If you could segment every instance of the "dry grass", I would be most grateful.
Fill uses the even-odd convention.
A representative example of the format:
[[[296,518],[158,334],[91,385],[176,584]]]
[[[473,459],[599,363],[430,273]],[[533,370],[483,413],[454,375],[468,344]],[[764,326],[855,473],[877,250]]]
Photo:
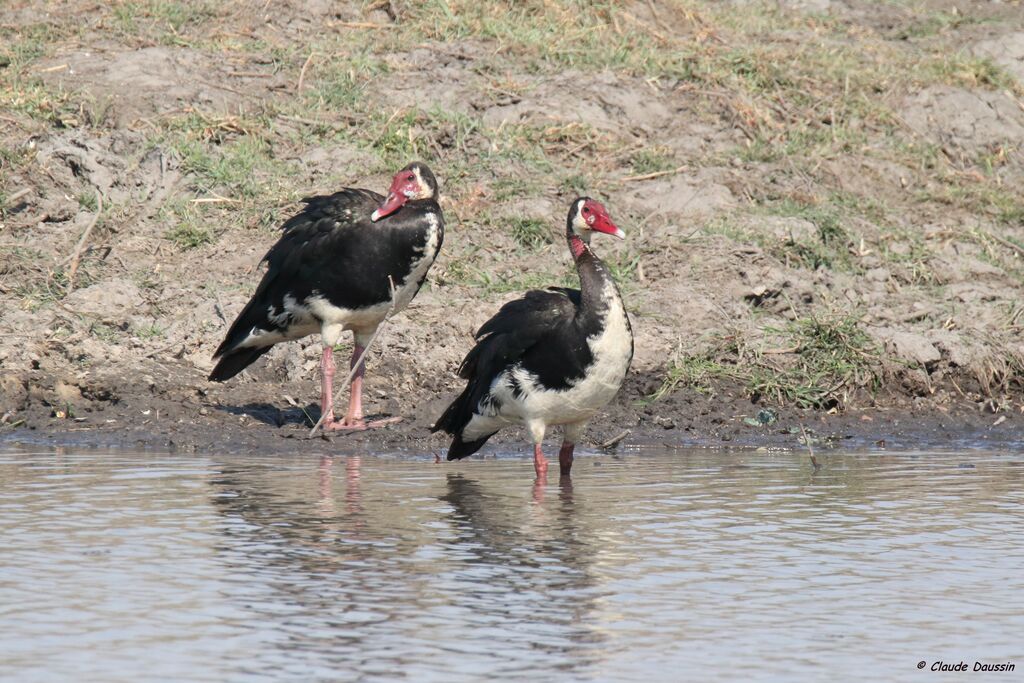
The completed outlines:
[[[55,86],[41,69],[58,54],[101,33],[127,50],[161,45],[206,53],[240,73],[253,72],[286,85],[245,99],[233,111],[207,111],[198,105],[138,123],[148,149],[160,148],[187,177],[156,213],[157,233],[173,251],[212,249],[224,231],[240,227],[272,231],[284,211],[311,188],[300,157],[310,149],[348,150],[362,169],[316,179],[323,189],[363,176],[382,176],[413,158],[423,158],[445,179],[446,204],[454,234],[502,230],[503,263],[481,265],[475,240],[451,240],[439,269],[441,281],[495,300],[519,288],[573,281],[549,239],[561,216],[504,219],[514,203],[544,197],[558,205],[578,193],[612,196],[627,189],[620,179],[688,168],[735,169],[733,191],[742,200],[735,212],[707,220],[706,230],[738,242],[758,244],[790,269],[861,275],[864,254],[872,254],[905,286],[936,287],[933,262],[942,243],[922,237],[919,217],[954,215],[984,221],[958,236],[982,247],[984,260],[1014,275],[1024,272],[1019,229],[1024,223],[1021,150],[1006,145],[958,155],[918,134],[900,115],[903,98],[928,86],[947,85],[1000,93],[1024,103],[1024,88],[990,61],[970,55],[950,36],[990,21],[984,16],[918,11],[911,4],[889,3],[887,12],[907,12],[899,37],[834,16],[787,12],[768,0],[743,5],[687,0],[630,4],[568,0],[491,1],[443,0],[399,4],[394,23],[371,2],[342,7],[354,14],[327,21],[314,32],[275,25],[246,2],[141,0],[103,3],[87,14],[53,13],[25,23],[0,25],[0,135],[9,142],[74,128],[100,137],[116,129],[107,103]],[[802,321],[827,320],[815,329],[771,321],[779,341],[819,349],[790,368],[740,345],[727,345],[708,356],[681,357],[671,370],[665,387],[700,386],[712,378],[741,378],[753,392],[806,405],[826,405],[848,386],[871,386],[870,354],[855,330],[819,311]],[[598,127],[583,121],[540,121],[494,124],[480,111],[527,97],[546,79],[599,73],[680,102],[678,119],[738,132],[737,143],[684,154],[663,133]],[[474,107],[393,103],[379,86],[415,71],[410,62],[451,61],[473,85]],[[749,227],[765,215],[811,221],[817,234],[780,243]],[[0,153],[0,207],[16,191],[3,178],[38,173],[33,155],[13,146]],[[851,189],[835,168],[859,173],[873,164],[903,168],[905,187],[882,187],[876,179]],[[45,280],[18,293],[22,305],[36,307],[61,298],[60,272],[45,268]],[[642,291],[639,249],[608,252],[626,291]],[[992,374],[996,385],[1021,371],[1009,360]],[[245,95],[245,80],[228,84]]]

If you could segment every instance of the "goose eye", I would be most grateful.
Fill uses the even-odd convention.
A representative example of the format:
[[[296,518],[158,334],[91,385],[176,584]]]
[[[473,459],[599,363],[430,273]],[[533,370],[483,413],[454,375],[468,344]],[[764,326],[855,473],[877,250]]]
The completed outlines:
[[[585,214],[589,214],[591,210],[590,209],[589,207],[584,207],[583,209],[583,213]]]
[[[413,181],[415,178],[416,177],[412,174],[411,174],[407,176],[407,180],[409,181]]]

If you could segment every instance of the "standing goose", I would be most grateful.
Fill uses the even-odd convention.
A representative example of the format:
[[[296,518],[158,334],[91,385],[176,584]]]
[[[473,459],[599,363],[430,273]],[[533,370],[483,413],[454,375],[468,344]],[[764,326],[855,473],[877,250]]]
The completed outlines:
[[[527,292],[524,297],[505,304],[476,334],[477,345],[468,353],[458,371],[468,384],[431,429],[453,435],[447,460],[466,458],[481,448],[489,437],[505,426],[522,423],[528,428],[534,447],[534,465],[538,479],[546,476],[547,464],[541,446],[548,425],[564,425],[564,440],[558,457],[562,475],[570,474],[574,446],[589,419],[616,395],[633,357],[632,331],[618,288],[607,268],[588,246],[593,231],[624,237],[624,233],[614,225],[603,205],[585,196],[571,203],[565,235],[580,278],[581,290],[552,287]]]
[[[390,311],[402,311],[416,295],[442,245],[444,228],[436,178],[425,164],[416,161],[395,174],[387,197],[362,189],[347,188],[331,195],[307,198],[305,208],[282,225],[283,235],[264,257],[268,267],[252,298],[235,320],[213,357],[220,359],[208,378],[213,381],[228,381],[276,344],[320,332],[323,345],[321,363],[321,405],[324,429],[367,429],[393,420],[365,423],[362,410],[362,381],[366,366],[362,362],[353,378],[348,412],[342,420],[335,420],[333,413],[334,346],[344,330],[353,330],[355,342],[350,367],[354,367],[373,334]]]

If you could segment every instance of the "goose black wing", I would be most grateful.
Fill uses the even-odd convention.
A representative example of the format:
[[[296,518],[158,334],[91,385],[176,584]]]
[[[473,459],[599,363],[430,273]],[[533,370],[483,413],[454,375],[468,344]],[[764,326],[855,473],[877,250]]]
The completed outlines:
[[[459,376],[467,380],[467,385],[461,393],[447,408],[431,429],[436,432],[442,430],[456,437],[448,455],[449,460],[465,457],[480,448],[488,437],[470,442],[462,442],[461,432],[471,419],[481,402],[489,393],[494,379],[506,369],[517,363],[526,361],[535,349],[551,348],[557,345],[557,331],[572,324],[580,299],[580,291],[562,288],[549,288],[545,290],[531,290],[521,298],[507,303],[475,333],[476,345],[466,356],[459,368]]]
[[[279,316],[270,317],[271,312],[283,312],[285,296],[297,302],[304,302],[314,291],[340,290],[356,301],[370,299],[380,292],[367,292],[359,288],[357,279],[346,266],[350,260],[365,268],[357,244],[370,240],[360,239],[373,225],[369,218],[371,213],[384,200],[381,195],[367,190],[345,189],[334,194],[305,198],[305,208],[283,224],[281,237],[268,251],[262,260],[268,266],[251,299],[233,323],[213,357],[220,357],[233,350],[246,339],[254,328],[270,331],[286,328],[289,320]],[[381,298],[386,301],[391,295],[385,280]],[[356,283],[354,287],[337,282],[340,273],[343,278]]]
[[[477,344],[467,355],[459,369],[460,376],[466,379],[477,379],[485,381],[488,386],[495,377],[508,367],[536,355],[533,351],[550,347],[544,342],[555,342],[559,332],[564,330],[573,321],[580,302],[580,291],[564,288],[550,288],[543,290],[531,290],[521,298],[507,303],[476,332]]]

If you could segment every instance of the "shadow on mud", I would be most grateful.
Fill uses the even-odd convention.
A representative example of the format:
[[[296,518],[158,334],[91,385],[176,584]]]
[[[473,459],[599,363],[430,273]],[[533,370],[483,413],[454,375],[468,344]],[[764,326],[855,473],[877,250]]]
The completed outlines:
[[[275,427],[281,427],[292,424],[304,425],[311,428],[319,416],[319,407],[312,403],[304,408],[294,407],[283,409],[269,403],[262,402],[260,403],[248,403],[241,405],[217,405],[214,409],[233,415],[239,416],[244,415],[265,424]]]

